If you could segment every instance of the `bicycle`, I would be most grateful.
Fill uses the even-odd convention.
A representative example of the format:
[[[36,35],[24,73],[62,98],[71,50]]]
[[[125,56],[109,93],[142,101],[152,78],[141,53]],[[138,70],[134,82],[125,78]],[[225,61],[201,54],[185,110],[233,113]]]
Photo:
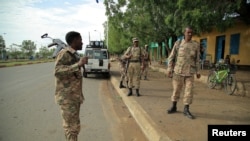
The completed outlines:
[[[227,94],[232,95],[236,89],[236,85],[237,83],[235,75],[236,71],[236,65],[220,64],[216,64],[214,68],[213,66],[208,76],[207,81],[208,88],[213,89],[216,85],[220,84],[224,86],[224,89]]]

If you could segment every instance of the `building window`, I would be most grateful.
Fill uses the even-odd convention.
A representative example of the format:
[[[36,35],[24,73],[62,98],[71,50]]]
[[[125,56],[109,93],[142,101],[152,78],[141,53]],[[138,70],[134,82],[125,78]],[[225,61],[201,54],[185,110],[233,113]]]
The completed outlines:
[[[239,54],[239,48],[240,38],[240,34],[233,34],[231,35],[230,44],[230,54]]]

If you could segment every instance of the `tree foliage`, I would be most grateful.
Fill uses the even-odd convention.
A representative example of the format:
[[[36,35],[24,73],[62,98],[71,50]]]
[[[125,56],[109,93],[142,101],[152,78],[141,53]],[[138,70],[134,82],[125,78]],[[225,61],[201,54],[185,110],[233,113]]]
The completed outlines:
[[[11,48],[8,52],[9,58],[12,59],[17,59],[21,57],[22,55],[23,57],[21,50],[20,51],[17,47],[16,49],[12,44],[11,47]]]
[[[1,57],[0,57],[2,60],[4,56],[2,55],[4,55],[6,51],[5,48],[6,48],[5,41],[2,35],[0,35],[0,53]]]
[[[0,35],[0,48],[5,48],[5,41],[2,35]]]
[[[55,49],[54,48],[52,49],[47,48],[49,47],[44,46],[39,48],[39,52],[37,54],[36,52],[36,57],[39,58],[51,58],[53,53]]]
[[[106,14],[108,17],[108,28],[105,29],[108,33],[109,48],[111,52],[117,53],[121,52],[129,46],[131,45],[131,39],[134,37],[139,37],[141,45],[149,43],[150,41],[159,42],[166,42],[169,37],[174,37],[182,35],[184,26],[192,26],[196,34],[200,34],[205,32],[209,32],[215,27],[219,31],[224,31],[233,25],[236,21],[234,16],[236,12],[241,15],[236,18],[248,24],[250,23],[249,17],[249,4],[246,3],[246,0],[197,0],[193,1],[185,0],[119,0],[116,2],[113,0],[103,0],[106,7]]]
[[[29,57],[33,55],[34,55],[36,49],[36,45],[33,41],[29,40],[25,40],[23,41],[21,47],[22,45],[21,50]]]

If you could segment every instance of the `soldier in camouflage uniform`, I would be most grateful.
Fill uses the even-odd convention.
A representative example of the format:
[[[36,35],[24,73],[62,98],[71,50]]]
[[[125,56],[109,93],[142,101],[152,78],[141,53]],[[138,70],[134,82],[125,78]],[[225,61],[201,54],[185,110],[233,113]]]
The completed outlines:
[[[122,56],[117,58],[119,67],[120,69],[120,73],[121,75],[120,79],[120,83],[119,88],[126,88],[123,84],[124,79],[127,83],[128,86],[128,82],[126,68],[126,63],[127,61],[124,56]]]
[[[129,59],[128,75],[128,79],[129,83],[128,82],[129,91],[127,95],[127,96],[131,96],[132,94],[133,81],[134,77],[133,79],[134,75],[136,78],[135,83],[136,95],[139,96],[140,96],[139,90],[140,86],[140,83],[141,69],[144,69],[144,62],[143,55],[145,54],[143,48],[142,50],[140,46],[139,48],[139,42],[137,38],[133,38],[132,40],[133,42],[133,46],[128,48],[125,53],[124,56],[125,58]]]
[[[147,76],[149,67],[150,64],[151,66],[151,61],[148,49],[148,45],[145,45],[145,49],[144,47],[145,51],[144,54],[145,52],[144,57],[144,62],[145,68],[142,70],[141,75],[142,76],[144,77],[144,80],[147,80]]]
[[[192,90],[194,81],[194,73],[199,80],[200,76],[200,66],[199,61],[200,51],[198,42],[191,40],[192,38],[192,32],[193,34],[191,27],[186,27],[184,31],[184,39],[175,43],[171,53],[168,59],[168,68],[167,70],[169,78],[173,76],[173,93],[171,99],[172,103],[172,107],[166,111],[170,114],[175,113],[177,110],[176,104],[180,97],[180,93],[184,84],[184,94],[183,103],[185,106],[183,111],[184,115],[191,119],[195,118],[194,117],[190,112],[189,110],[189,106],[192,102],[193,96]]]
[[[73,31],[66,33],[66,40],[69,46],[69,47],[61,50],[56,57],[54,74],[56,79],[56,85],[55,98],[56,102],[61,108],[61,112],[63,120],[63,124],[65,135],[67,141],[76,141],[80,130],[80,120],[79,116],[80,106],[83,102],[84,98],[82,91],[82,78],[81,67],[87,63],[87,58],[81,58],[78,56],[76,51],[82,49],[82,39],[80,33]]]

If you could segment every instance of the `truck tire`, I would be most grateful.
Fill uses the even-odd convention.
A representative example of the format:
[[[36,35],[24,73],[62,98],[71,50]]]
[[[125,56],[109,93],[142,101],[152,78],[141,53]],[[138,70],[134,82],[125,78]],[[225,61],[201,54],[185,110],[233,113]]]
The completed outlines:
[[[87,78],[88,74],[85,72],[83,72],[83,77],[86,78]]]
[[[110,78],[110,73],[104,73],[105,78],[109,78],[108,79]]]

